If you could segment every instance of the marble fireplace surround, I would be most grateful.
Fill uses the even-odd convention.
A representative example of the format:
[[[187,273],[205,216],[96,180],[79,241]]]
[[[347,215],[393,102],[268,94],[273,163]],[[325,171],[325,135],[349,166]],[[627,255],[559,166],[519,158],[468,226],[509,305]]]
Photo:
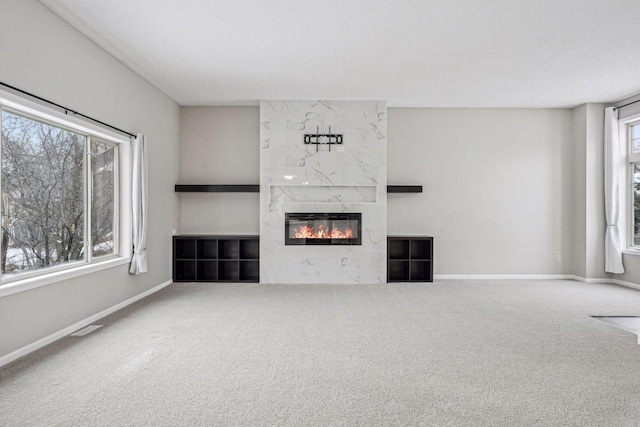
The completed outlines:
[[[261,101],[260,108],[260,282],[266,283],[386,283],[387,165],[387,111],[385,101],[283,101]],[[284,244],[285,223],[284,218],[286,212],[357,212],[362,214],[362,246],[293,246]],[[304,134],[328,131],[330,125],[332,133],[343,134],[343,145],[328,150],[327,146],[304,145]]]
[[[270,203],[307,203],[311,202],[318,203],[377,203],[377,186],[322,186],[302,185],[298,186],[290,185],[272,185],[270,188]]]

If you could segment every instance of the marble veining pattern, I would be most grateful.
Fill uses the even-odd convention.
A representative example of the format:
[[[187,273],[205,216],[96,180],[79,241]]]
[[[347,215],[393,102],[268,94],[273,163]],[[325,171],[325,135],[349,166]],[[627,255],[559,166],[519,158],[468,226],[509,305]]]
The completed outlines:
[[[270,203],[322,202],[329,203],[352,203],[356,202],[363,203],[375,203],[377,196],[377,186],[312,186],[302,185],[300,186],[289,185],[285,186],[270,186]]]
[[[368,101],[262,101],[260,107],[260,137],[261,283],[386,283],[386,259],[387,111],[385,102]],[[362,212],[362,246],[284,246],[284,216],[285,212]],[[332,146],[330,152],[327,145],[305,145],[302,138],[305,133],[328,133],[330,125],[332,133],[343,134],[344,142],[342,146]]]

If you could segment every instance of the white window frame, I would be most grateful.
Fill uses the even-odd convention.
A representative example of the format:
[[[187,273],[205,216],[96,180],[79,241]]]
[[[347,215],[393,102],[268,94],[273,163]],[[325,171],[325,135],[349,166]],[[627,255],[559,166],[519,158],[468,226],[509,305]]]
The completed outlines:
[[[118,148],[115,160],[118,172],[114,186],[116,187],[114,221],[118,231],[114,239],[114,254],[92,258],[92,251],[86,250],[86,260],[68,263],[37,271],[20,274],[0,279],[0,297],[17,293],[129,263],[131,256],[131,175],[131,144],[130,139],[116,132],[64,113],[42,104],[0,89],[0,107],[9,111],[78,133],[92,137],[96,140],[116,144]],[[87,226],[90,227],[90,211],[87,211]],[[84,176],[91,177],[90,169]],[[90,168],[89,160],[85,167]],[[89,188],[90,181],[85,188]]]
[[[94,257],[92,248],[86,251],[87,261],[91,263],[104,259],[118,257],[120,252],[119,239],[120,241],[120,220],[119,215],[120,195],[120,168],[119,153],[123,144],[116,144],[112,142],[101,139],[94,135],[88,135],[86,147],[89,151],[86,156],[86,165],[87,171],[86,175],[87,183],[86,188],[89,192],[93,187],[93,158],[90,152],[91,142],[95,141],[104,144],[110,144],[115,146],[114,159],[114,210],[113,227],[116,232],[113,237],[113,243],[114,253],[100,256]],[[92,233],[93,226],[92,221],[92,208],[93,198],[85,196],[86,204],[86,212],[87,234]],[[85,246],[89,236],[85,236]]]
[[[640,124],[640,114],[635,114],[618,120],[619,127],[620,153],[619,181],[620,185],[620,213],[619,226],[621,230],[621,238],[622,252],[625,254],[640,256],[640,246],[634,246],[633,224],[634,218],[634,181],[632,164],[636,163],[640,163],[640,152],[633,153],[631,141],[631,136],[629,130],[632,125]]]

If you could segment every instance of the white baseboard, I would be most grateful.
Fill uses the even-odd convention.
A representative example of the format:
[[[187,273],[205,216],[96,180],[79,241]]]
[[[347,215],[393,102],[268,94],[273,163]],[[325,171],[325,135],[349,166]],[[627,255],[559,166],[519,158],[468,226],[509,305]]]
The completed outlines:
[[[434,275],[434,280],[573,280],[591,284],[614,284],[640,290],[640,285],[630,282],[609,278],[586,278],[574,275]]]
[[[562,280],[573,279],[574,275],[564,275],[559,275],[434,275],[434,280]]]
[[[592,283],[609,284],[613,283],[611,278],[586,278],[579,276],[574,275],[572,276],[573,280],[591,284]]]
[[[85,319],[54,333],[48,336],[1,357],[0,358],[0,367],[28,354],[70,334],[86,326],[135,302],[158,291],[172,283],[172,279],[124,301]]]
[[[638,290],[640,290],[640,285],[633,283],[616,279],[612,279],[611,282],[611,283],[631,288]],[[639,338],[639,344],[640,342],[640,336]]]
[[[614,284],[638,290],[640,290],[640,285],[634,283],[612,278],[591,278],[589,279],[574,275],[573,278],[574,280],[587,283],[604,284]],[[640,344],[640,337],[639,342]]]

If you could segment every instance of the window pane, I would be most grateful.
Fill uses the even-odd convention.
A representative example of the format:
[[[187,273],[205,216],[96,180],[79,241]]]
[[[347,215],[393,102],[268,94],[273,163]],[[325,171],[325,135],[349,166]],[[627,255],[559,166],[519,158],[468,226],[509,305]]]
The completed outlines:
[[[637,152],[640,151],[640,124],[636,124],[636,125],[631,126],[631,141],[633,149],[633,152]]]
[[[2,228],[1,261],[2,273],[15,273],[35,270],[84,259],[84,213],[85,205],[84,158],[85,136],[3,111],[2,116],[1,160],[2,164]]]
[[[640,163],[634,163],[633,166],[633,246],[640,246]]]
[[[99,141],[91,140],[92,178],[92,207],[91,218],[93,253],[91,254],[95,257],[112,254],[114,253],[114,181],[115,171],[114,167],[115,151],[115,146]]]

